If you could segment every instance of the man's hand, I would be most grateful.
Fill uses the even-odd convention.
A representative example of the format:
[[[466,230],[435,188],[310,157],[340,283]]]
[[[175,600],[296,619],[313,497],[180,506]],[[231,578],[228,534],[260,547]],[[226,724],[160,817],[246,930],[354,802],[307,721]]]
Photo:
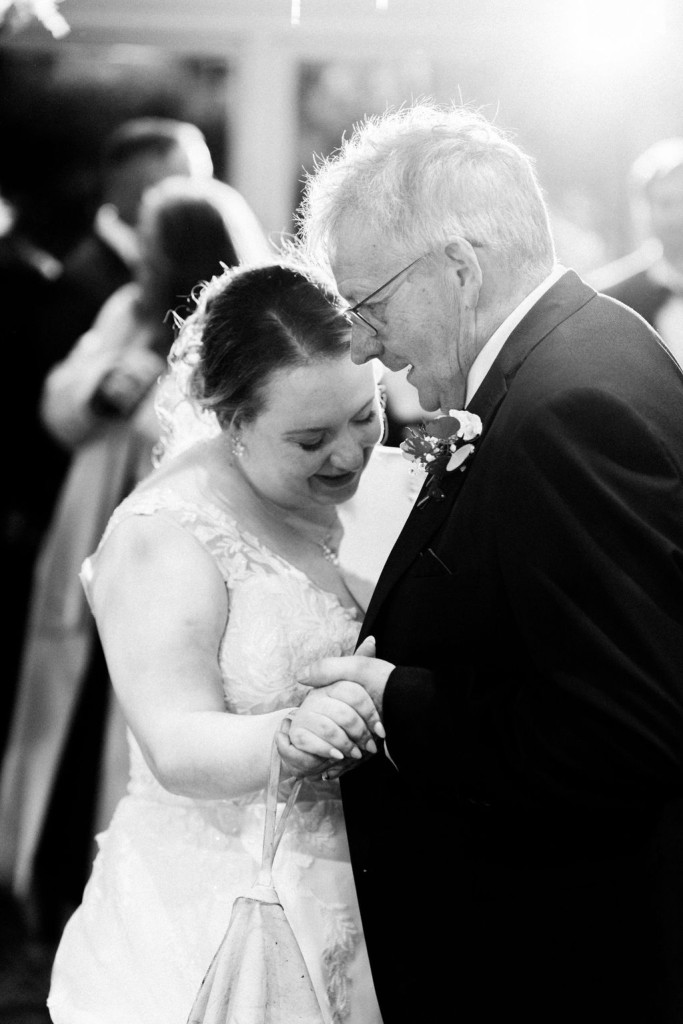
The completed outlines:
[[[372,735],[385,737],[379,711],[385,683],[394,666],[374,658],[374,638],[368,638],[353,656],[321,659],[300,680],[313,688],[292,716],[291,723],[278,734],[277,745],[282,760],[295,775],[325,773],[330,769],[329,777],[336,777],[344,770],[357,764],[365,756],[374,754],[378,751]],[[354,672],[359,680],[350,677]]]
[[[283,724],[277,735],[276,742],[281,759],[295,776],[322,775],[331,767],[350,766],[361,760],[364,753],[371,754],[377,750],[370,731],[382,729],[374,704],[361,686],[347,681],[340,681],[321,689],[312,689],[300,706]]]
[[[342,680],[359,684],[372,700],[379,716],[381,716],[384,692],[388,678],[395,666],[388,662],[375,657],[375,637],[367,637],[352,656],[324,658],[313,664],[300,679],[303,684],[316,688],[323,688]],[[379,735],[384,735],[383,730]]]

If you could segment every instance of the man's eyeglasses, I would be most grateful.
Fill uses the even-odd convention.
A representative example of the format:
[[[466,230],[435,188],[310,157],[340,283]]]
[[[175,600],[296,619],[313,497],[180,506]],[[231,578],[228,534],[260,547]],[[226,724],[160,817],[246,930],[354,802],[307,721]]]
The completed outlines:
[[[396,283],[399,287],[407,278],[410,270],[419,262],[430,254],[426,253],[414,260],[378,288],[355,305],[345,310],[345,313],[353,325],[360,326],[369,331],[376,336],[378,333],[378,328],[363,315],[358,311],[372,301],[376,300],[377,296],[390,286]]]

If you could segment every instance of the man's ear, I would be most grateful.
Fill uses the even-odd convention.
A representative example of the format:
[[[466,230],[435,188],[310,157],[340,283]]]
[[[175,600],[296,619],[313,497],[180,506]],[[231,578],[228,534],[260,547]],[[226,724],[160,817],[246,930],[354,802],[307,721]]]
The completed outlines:
[[[444,247],[444,252],[453,265],[462,291],[462,298],[467,308],[476,309],[483,278],[482,271],[478,258],[472,245],[464,237],[456,236]]]

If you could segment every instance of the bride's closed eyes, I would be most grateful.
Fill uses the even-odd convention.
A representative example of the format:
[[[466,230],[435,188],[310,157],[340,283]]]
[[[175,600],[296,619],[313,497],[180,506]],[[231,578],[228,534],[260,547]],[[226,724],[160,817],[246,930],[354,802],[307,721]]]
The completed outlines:
[[[319,437],[312,440],[295,440],[295,442],[303,451],[313,452],[319,450],[325,442],[326,438],[326,432],[322,432]],[[351,422],[361,426],[367,426],[373,423],[377,417],[377,411],[374,405],[374,399],[373,404],[370,410],[367,414],[353,419]]]
[[[285,508],[308,509],[341,504],[355,494],[361,475],[380,436],[380,411],[374,368],[369,364],[354,364],[344,351],[338,358],[321,360],[277,372],[269,382],[263,394],[263,407],[256,417],[241,427],[241,435],[244,446],[240,466],[254,488],[271,501]]]
[[[317,440],[309,443],[305,442],[296,442],[302,450],[312,452],[317,450],[321,448],[325,437],[322,437]]]

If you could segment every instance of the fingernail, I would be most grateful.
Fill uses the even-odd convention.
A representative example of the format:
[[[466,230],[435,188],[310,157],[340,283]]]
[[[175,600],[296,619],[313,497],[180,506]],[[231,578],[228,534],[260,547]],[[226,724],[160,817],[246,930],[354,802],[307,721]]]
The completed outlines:
[[[330,748],[329,755],[332,758],[338,760],[344,760],[344,754],[340,751],[335,748]]]
[[[374,741],[370,738],[365,745],[366,752],[373,754],[377,754],[377,747]]]
[[[373,728],[373,730],[380,738],[385,739],[386,737],[386,732],[382,723],[378,721]]]
[[[359,759],[363,757],[361,750],[357,747],[353,747],[350,752],[350,756],[355,759]]]

